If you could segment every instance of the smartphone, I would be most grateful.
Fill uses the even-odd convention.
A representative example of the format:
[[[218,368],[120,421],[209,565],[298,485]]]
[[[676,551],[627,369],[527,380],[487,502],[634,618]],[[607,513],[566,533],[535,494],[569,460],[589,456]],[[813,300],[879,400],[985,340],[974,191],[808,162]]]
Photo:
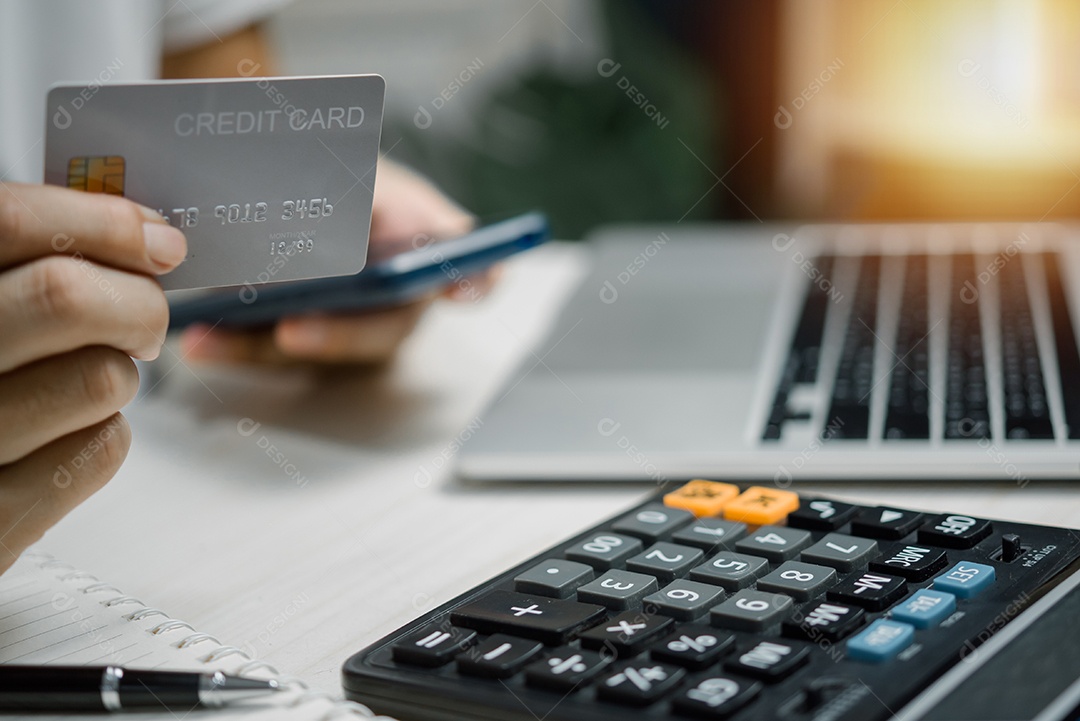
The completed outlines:
[[[454,285],[467,287],[468,277],[484,271],[502,259],[541,244],[550,238],[549,222],[542,213],[532,212],[487,225],[455,239],[436,241],[420,235],[408,244],[408,250],[374,262],[355,275],[262,285],[246,285],[201,295],[170,300],[170,331],[198,323],[237,328],[251,328],[270,325],[283,316],[321,312],[354,312],[401,305]]]

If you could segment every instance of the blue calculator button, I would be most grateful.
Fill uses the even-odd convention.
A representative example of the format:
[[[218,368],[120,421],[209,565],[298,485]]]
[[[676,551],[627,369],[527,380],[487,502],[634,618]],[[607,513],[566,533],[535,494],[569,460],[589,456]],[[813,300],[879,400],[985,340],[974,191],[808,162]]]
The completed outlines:
[[[879,619],[858,634],[847,641],[847,653],[849,658],[862,661],[880,662],[892,659],[911,644],[914,638],[915,628],[909,624],[886,619]]]
[[[923,629],[936,626],[956,610],[956,598],[953,594],[927,589],[920,589],[896,606],[892,611],[892,618],[897,621],[911,624],[917,628]]]
[[[995,571],[992,566],[966,561],[960,561],[944,574],[934,579],[933,588],[965,599],[973,597],[983,591],[995,581]]]

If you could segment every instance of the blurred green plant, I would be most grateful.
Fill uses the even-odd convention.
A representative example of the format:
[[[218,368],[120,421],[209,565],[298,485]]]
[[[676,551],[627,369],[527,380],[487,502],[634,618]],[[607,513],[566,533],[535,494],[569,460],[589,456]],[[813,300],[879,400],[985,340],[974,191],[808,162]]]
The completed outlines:
[[[409,118],[397,118],[387,124],[404,139],[395,154],[427,174],[481,218],[539,207],[550,215],[556,238],[579,238],[596,225],[619,221],[657,221],[716,217],[722,197],[715,192],[701,198],[717,180],[694,156],[711,163],[714,139],[718,134],[711,88],[705,74],[684,49],[654,26],[635,3],[611,1],[603,3],[610,41],[609,58],[597,58],[597,68],[591,75],[571,78],[542,67],[497,90],[481,104],[472,132],[459,138],[419,131]]]

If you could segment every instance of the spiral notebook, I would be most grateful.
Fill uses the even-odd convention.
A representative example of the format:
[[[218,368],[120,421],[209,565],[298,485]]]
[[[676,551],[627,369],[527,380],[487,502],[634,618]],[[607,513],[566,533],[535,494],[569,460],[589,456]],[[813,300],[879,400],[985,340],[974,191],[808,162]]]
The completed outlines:
[[[246,653],[196,629],[94,577],[37,550],[27,551],[0,579],[0,664],[122,665],[134,668],[154,668],[184,670],[219,670],[229,673],[276,679],[288,689],[273,696],[271,700],[231,706],[225,710],[193,710],[190,716],[225,721],[232,719],[310,719],[314,721],[353,717],[387,719],[356,703],[337,700],[324,693],[310,691],[302,680],[284,676],[268,664],[248,657]],[[123,713],[123,720],[175,718],[188,715],[164,710],[159,713]],[[33,716],[42,720],[55,717]]]

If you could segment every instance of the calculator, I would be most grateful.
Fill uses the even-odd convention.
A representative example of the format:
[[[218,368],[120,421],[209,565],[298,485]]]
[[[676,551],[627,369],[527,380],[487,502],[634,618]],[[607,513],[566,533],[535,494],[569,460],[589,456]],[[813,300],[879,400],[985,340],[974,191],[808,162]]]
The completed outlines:
[[[1080,535],[1074,530],[902,508],[864,506],[780,488],[696,480],[663,493],[551,548],[436,609],[351,657],[342,668],[345,694],[379,712],[419,720],[598,721],[648,719],[818,720],[1077,719],[1080,711]]]

